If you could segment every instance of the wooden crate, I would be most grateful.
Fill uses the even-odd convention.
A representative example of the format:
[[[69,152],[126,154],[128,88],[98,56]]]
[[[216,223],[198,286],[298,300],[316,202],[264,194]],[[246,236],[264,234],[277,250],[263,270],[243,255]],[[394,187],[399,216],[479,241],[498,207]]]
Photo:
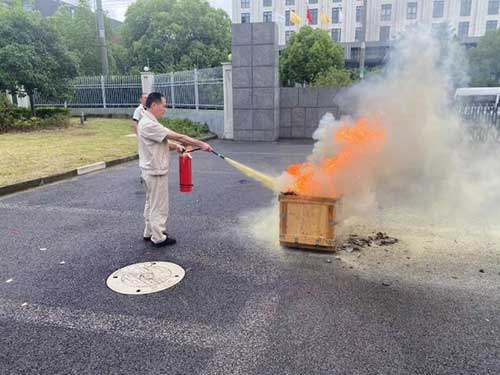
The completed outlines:
[[[337,220],[342,203],[340,199],[316,197],[310,197],[287,194],[282,194],[279,196],[280,208],[280,244],[289,247],[334,251],[336,246],[336,228]]]

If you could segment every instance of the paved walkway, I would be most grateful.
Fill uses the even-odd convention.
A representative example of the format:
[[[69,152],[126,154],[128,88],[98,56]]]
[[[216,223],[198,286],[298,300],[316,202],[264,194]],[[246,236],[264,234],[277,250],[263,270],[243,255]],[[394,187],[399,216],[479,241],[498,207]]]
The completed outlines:
[[[400,283],[389,286],[364,277],[331,255],[276,249],[255,240],[242,218],[256,209],[268,207],[275,198],[271,193],[211,154],[194,153],[195,188],[192,194],[178,193],[176,160],[172,160],[170,232],[178,239],[178,245],[164,250],[153,249],[142,240],[142,211],[144,195],[136,162],[0,199],[0,374],[229,374],[298,374],[500,374],[499,298],[493,295]],[[186,277],[174,289],[150,295],[128,296],[116,294],[106,287],[105,280],[110,273],[126,265],[149,260],[171,261],[186,268]],[[290,143],[268,144],[225,143],[218,141],[213,144],[220,151],[264,171],[277,173],[288,163],[301,161],[311,151],[311,144]]]

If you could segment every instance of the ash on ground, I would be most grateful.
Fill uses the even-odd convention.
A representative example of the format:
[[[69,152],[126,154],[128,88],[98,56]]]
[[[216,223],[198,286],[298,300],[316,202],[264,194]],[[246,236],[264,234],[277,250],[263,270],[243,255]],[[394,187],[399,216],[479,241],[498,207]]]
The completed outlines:
[[[348,239],[341,244],[338,249],[343,250],[347,252],[360,251],[365,247],[378,246],[383,246],[392,245],[398,242],[398,239],[393,237],[388,236],[386,233],[378,232],[373,236],[362,237],[355,234],[351,234]]]

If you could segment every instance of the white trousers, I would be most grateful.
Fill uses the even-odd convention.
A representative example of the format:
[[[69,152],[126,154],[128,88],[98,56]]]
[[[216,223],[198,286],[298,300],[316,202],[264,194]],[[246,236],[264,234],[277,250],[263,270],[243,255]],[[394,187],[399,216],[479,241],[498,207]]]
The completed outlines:
[[[166,230],[166,225],[168,217],[168,175],[149,175],[142,173],[146,190],[146,199],[144,211],[145,226],[144,233],[144,237],[151,237],[152,242],[157,243],[164,241],[166,237],[164,233]]]

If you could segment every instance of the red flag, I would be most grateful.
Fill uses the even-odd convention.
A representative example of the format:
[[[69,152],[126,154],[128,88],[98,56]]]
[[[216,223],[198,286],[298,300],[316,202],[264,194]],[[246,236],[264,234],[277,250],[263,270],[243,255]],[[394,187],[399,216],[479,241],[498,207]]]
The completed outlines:
[[[307,8],[307,10],[306,17],[310,25],[311,24],[313,23],[312,15],[309,8]]]

